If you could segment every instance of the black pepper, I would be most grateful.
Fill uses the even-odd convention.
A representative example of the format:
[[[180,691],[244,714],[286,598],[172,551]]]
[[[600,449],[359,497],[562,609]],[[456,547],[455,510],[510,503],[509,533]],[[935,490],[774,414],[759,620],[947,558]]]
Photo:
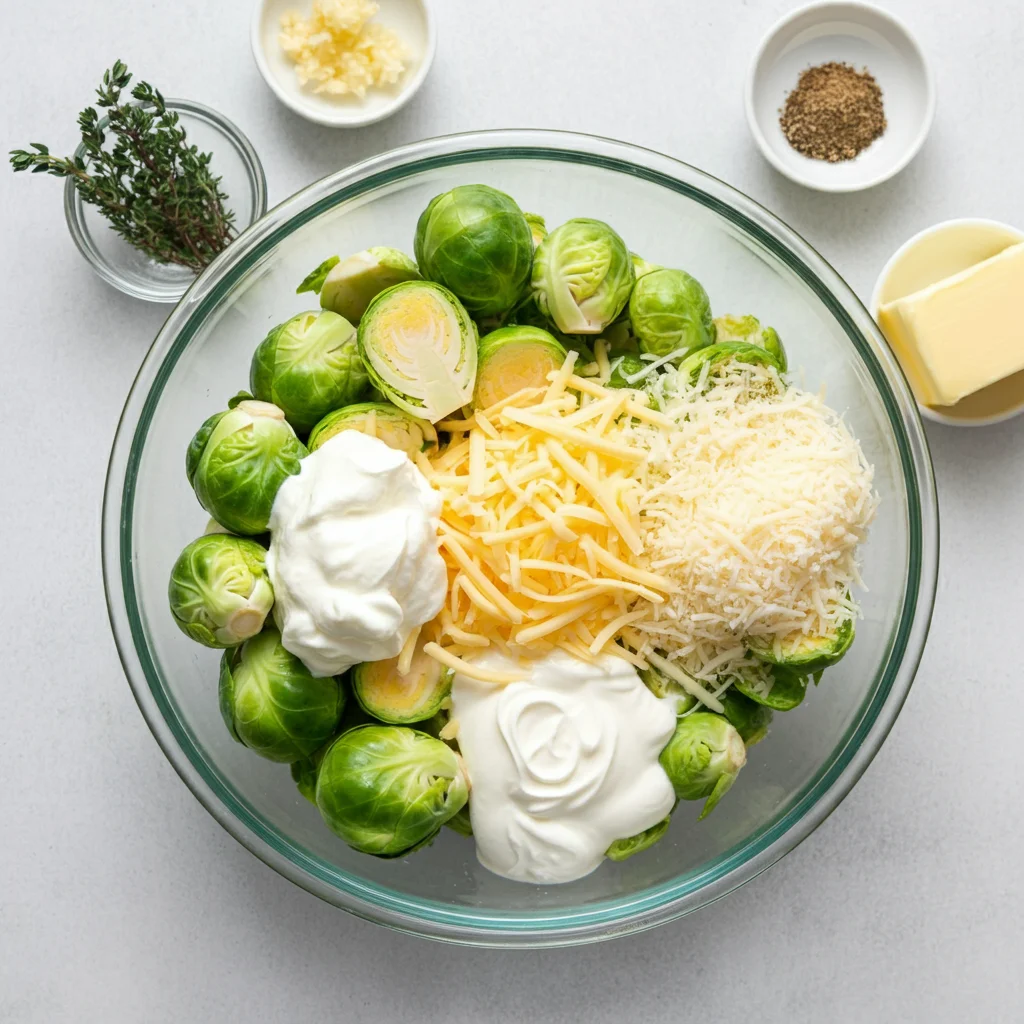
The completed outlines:
[[[853,159],[886,131],[886,120],[880,87],[867,69],[860,71],[845,63],[829,62],[803,70],[780,113],[780,125],[787,140],[794,149],[809,157],[833,163]]]

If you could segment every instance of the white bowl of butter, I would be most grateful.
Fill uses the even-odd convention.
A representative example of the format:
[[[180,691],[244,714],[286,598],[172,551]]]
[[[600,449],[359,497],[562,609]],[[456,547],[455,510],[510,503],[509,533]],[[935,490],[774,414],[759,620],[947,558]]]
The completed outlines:
[[[282,44],[282,17],[296,13],[301,23],[288,31],[295,45],[302,43],[302,35],[306,36],[308,60],[303,71],[330,74],[329,61],[316,67],[326,55],[342,56],[352,66],[362,65],[372,77],[374,61],[390,59],[387,39],[374,44],[364,36],[358,45],[346,46],[344,34],[324,32],[325,25],[316,23],[314,0],[257,0],[251,24],[251,45],[257,67],[269,87],[284,105],[308,120],[331,127],[357,127],[374,123],[396,112],[417,92],[431,67],[436,47],[436,28],[429,0],[374,0],[379,10],[367,23],[369,32],[383,31],[404,50],[403,70],[394,82],[367,86],[363,95],[333,91],[321,80],[300,81],[295,60],[287,54]],[[352,15],[360,5],[325,1],[321,7],[342,20]],[[338,78],[344,77],[339,66]]]
[[[956,426],[978,426],[998,423],[1024,412],[1024,320],[1019,313],[1020,296],[1024,290],[1024,231],[995,221],[969,218],[946,221],[916,234],[897,251],[881,271],[871,299],[871,310],[907,375],[923,416],[933,421]]]

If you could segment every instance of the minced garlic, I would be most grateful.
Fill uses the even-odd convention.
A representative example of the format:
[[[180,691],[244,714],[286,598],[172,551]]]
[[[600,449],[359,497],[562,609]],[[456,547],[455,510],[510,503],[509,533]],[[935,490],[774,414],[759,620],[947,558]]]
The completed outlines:
[[[363,99],[369,87],[395,84],[405,71],[408,49],[393,31],[369,20],[380,10],[375,0],[314,0],[312,12],[308,19],[295,11],[285,13],[281,19],[280,44],[285,54],[295,63],[297,78],[301,86],[311,86],[314,92],[336,96],[353,95]]]

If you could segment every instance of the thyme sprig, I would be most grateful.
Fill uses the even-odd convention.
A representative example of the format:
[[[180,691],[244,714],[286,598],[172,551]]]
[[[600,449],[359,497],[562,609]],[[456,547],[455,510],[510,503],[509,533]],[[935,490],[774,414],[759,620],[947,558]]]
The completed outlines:
[[[137,82],[130,94],[135,103],[120,98],[133,77],[120,60],[104,73],[102,86],[98,88],[96,106],[106,111],[107,125],[101,126],[101,117],[94,106],[84,109],[77,119],[82,138],[82,156],[60,158],[51,155],[47,145],[31,142],[32,150],[11,150],[12,169],[72,178],[83,201],[97,207],[120,237],[158,262],[181,265],[199,273],[234,237],[234,213],[224,206],[227,197],[210,168],[211,153],[200,153],[195,145],[189,143],[177,113],[167,108],[163,95],[146,82]],[[114,137],[113,145],[105,148],[108,136]]]

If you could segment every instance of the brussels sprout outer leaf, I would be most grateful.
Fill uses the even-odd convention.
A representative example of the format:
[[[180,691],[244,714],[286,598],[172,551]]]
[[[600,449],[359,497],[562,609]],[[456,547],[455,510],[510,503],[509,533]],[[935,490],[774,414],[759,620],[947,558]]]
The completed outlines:
[[[525,289],[530,275],[534,246],[530,225],[513,199],[504,193],[485,185],[466,185],[457,187],[433,199],[418,220],[415,238],[415,256],[423,277],[443,285],[456,295],[472,314],[482,316],[502,313],[510,309]]]
[[[566,349],[546,330],[529,326],[508,326],[491,332],[480,339],[474,401],[475,408],[485,409],[524,388],[547,386],[547,374],[562,367],[567,354]]]
[[[247,746],[271,761],[292,762],[310,756],[334,734],[344,709],[345,691],[337,677],[313,677],[300,660],[283,648],[277,629],[268,628],[242,646],[237,661],[231,665],[232,684],[229,694],[221,693],[222,709],[227,705],[234,734]]]
[[[469,805],[467,802],[459,811],[445,822],[445,826],[460,835],[467,837],[472,837],[473,833],[470,815]]]
[[[630,256],[633,263],[636,281],[644,276],[657,270],[665,269],[662,266],[652,263],[635,253],[630,252]]]
[[[642,378],[634,383],[630,383],[626,378],[639,373],[650,365],[637,356],[626,354],[613,360],[610,378],[606,386],[612,388],[621,389],[619,388],[642,389],[645,378]]]
[[[716,340],[721,342],[734,341],[746,342],[765,348],[775,359],[781,372],[784,373],[789,367],[784,347],[778,334],[774,328],[762,326],[756,317],[750,315],[740,316],[726,315],[715,318]]]
[[[716,782],[701,811],[698,817],[698,821],[705,819],[715,808],[724,795],[730,790],[737,777],[737,773],[728,773],[720,776]]]
[[[250,386],[258,399],[278,405],[297,432],[306,433],[330,411],[357,401],[368,392],[369,379],[360,357],[355,327],[338,314],[326,310],[300,314],[271,330],[255,351],[250,368]]]
[[[399,250],[386,247],[374,247],[350,256],[336,265],[327,276],[320,291],[321,306],[342,316],[357,325],[369,304],[376,295],[394,285],[408,280],[420,280],[421,276],[415,262]]]
[[[319,766],[311,757],[291,763],[290,772],[300,794],[307,800],[315,806],[316,802],[315,794],[317,777]]]
[[[411,415],[434,423],[471,401],[477,370],[478,342],[475,324],[456,296],[441,285],[427,281],[409,281],[391,287],[375,297],[360,321],[358,332],[359,351],[373,383],[391,402]]]
[[[642,351],[661,357],[677,352],[681,358],[694,351],[711,344],[715,339],[715,332],[708,295],[699,282],[685,271],[673,269],[661,269],[645,274],[637,283],[629,298],[629,314],[633,329]]]
[[[446,744],[422,732],[400,726],[366,725],[345,732],[330,746],[321,765],[317,783],[317,804],[328,827],[356,850],[379,856],[401,856],[433,838],[441,827],[464,806],[468,798],[468,787],[460,759]]]
[[[328,274],[333,267],[339,263],[340,257],[335,254],[324,261],[306,276],[296,289],[296,295],[308,292],[319,293]]]
[[[421,451],[427,451],[437,446],[437,433],[433,426],[425,420],[411,415],[388,402],[367,402],[348,406],[329,413],[313,428],[308,437],[308,447],[311,452],[317,450],[328,440],[344,430],[355,430],[375,436],[390,447],[412,456]]]
[[[610,845],[605,854],[612,861],[621,862],[636,854],[647,850],[660,840],[668,831],[671,821],[670,816],[666,816],[663,820],[640,833],[630,837],[617,840]]]
[[[749,652],[760,661],[785,668],[799,669],[801,673],[811,674],[837,663],[847,652],[855,637],[853,618],[843,620],[833,637],[800,637],[796,642],[780,644],[778,651],[770,638],[748,637],[746,641]]]
[[[253,401],[254,397],[249,391],[241,390],[228,400],[227,405],[229,410],[233,410],[244,401]]]
[[[677,682],[669,678],[653,666],[649,666],[639,671],[640,679],[654,695],[660,699],[667,699],[673,702],[677,717],[690,710],[697,702],[696,698],[691,695]]]
[[[186,474],[190,486],[194,485],[194,479],[204,450],[214,429],[218,423],[227,413],[222,411],[214,414],[207,418],[192,438],[186,452]]]
[[[385,723],[402,725],[423,722],[435,716],[451,692],[453,672],[418,650],[412,660],[409,671],[404,678],[398,672],[398,658],[356,665],[351,671],[352,687],[358,702],[368,714]]]
[[[534,248],[536,248],[548,233],[544,217],[538,214],[528,212],[524,212],[524,217],[530,228]]]
[[[724,715],[732,725],[736,728],[748,749],[762,740],[766,736],[773,717],[772,709],[749,698],[733,686],[718,698],[724,709]]]
[[[187,545],[173,565],[168,588],[168,598],[172,615],[180,629],[193,639],[209,647],[222,648],[234,646],[259,633],[273,604],[273,592],[265,567],[266,550],[254,541],[222,533],[204,535]]]
[[[536,250],[531,280],[531,292],[541,312],[552,319],[560,330],[568,334],[599,334],[616,319],[627,303],[635,280],[633,261],[621,237],[608,224],[597,220],[578,218],[566,222],[550,233]]]
[[[237,742],[242,743],[234,725],[234,683],[233,670],[239,659],[240,648],[225,650],[220,660],[218,696],[218,705],[224,723],[232,737]]]
[[[797,671],[780,666],[776,666],[771,669],[772,683],[771,688],[766,692],[741,672],[733,685],[739,692],[753,701],[773,710],[783,712],[794,709],[802,703],[806,694],[807,676]]]
[[[221,415],[207,436],[195,468],[192,483],[199,502],[217,521],[235,534],[257,535],[266,531],[274,498],[284,478],[299,472],[301,460],[308,453],[277,407],[256,401],[243,401],[234,409]]]

